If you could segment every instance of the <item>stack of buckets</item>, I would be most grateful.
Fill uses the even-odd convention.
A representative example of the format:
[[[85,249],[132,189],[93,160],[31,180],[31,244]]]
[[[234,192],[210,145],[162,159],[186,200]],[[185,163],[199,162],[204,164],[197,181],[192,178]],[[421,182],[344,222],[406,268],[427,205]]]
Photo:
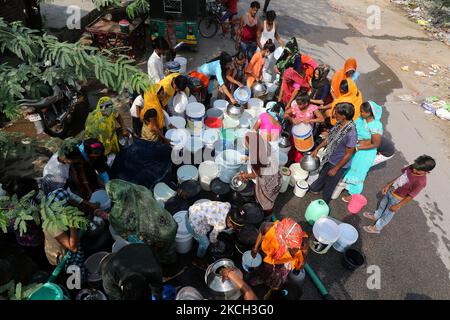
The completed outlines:
[[[181,254],[185,254],[189,252],[192,248],[193,244],[193,237],[189,232],[186,227],[186,217],[187,211],[180,211],[173,216],[174,220],[177,222],[178,226],[176,237],[176,251]]]

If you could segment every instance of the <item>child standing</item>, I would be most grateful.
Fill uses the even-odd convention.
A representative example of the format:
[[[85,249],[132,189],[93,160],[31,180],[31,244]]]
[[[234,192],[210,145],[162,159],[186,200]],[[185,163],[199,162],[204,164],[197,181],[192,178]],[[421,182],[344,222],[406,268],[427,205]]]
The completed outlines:
[[[157,112],[154,108],[147,110],[144,115],[143,120],[144,125],[142,129],[142,139],[149,141],[167,143],[169,142],[165,137],[162,132],[158,125],[157,120]]]
[[[377,222],[372,226],[365,226],[364,230],[369,233],[375,234],[379,234],[382,229],[390,222],[398,210],[414,199],[425,187],[427,183],[427,174],[433,170],[436,165],[435,161],[431,156],[423,155],[416,159],[413,164],[401,170],[403,174],[391,182],[382,189],[384,196],[378,208],[374,214],[367,212],[364,213],[364,217]]]
[[[169,51],[167,54],[167,61],[172,61],[174,60],[176,56],[176,52],[175,48],[177,44],[176,34],[176,30],[175,26],[174,19],[172,16],[168,15],[167,18],[167,25],[165,35],[165,39],[169,45]]]

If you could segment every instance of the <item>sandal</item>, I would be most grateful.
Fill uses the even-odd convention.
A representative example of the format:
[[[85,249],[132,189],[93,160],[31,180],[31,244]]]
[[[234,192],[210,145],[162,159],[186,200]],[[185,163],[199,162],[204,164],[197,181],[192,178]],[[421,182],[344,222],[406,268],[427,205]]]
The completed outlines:
[[[363,215],[364,217],[370,220],[375,221],[377,220],[374,215],[369,212],[364,212]]]
[[[351,198],[351,196],[344,196],[341,198],[343,202],[348,203],[350,202]]]
[[[380,231],[379,231],[372,226],[364,226],[363,228],[367,233],[376,234],[380,234]]]

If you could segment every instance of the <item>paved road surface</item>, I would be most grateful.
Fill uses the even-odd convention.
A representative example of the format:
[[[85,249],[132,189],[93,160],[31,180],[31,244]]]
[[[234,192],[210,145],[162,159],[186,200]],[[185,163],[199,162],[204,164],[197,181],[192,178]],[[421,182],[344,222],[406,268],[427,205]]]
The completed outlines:
[[[450,271],[450,214],[448,197],[449,173],[449,161],[446,153],[448,148],[440,138],[441,132],[428,121],[419,107],[399,100],[396,95],[406,93],[406,84],[384,61],[388,61],[391,54],[406,53],[410,50],[429,50],[437,48],[448,54],[448,49],[430,40],[410,22],[391,7],[387,8],[387,1],[376,1],[382,5],[382,29],[372,32],[365,29],[366,6],[363,1],[350,1],[344,5],[351,7],[350,14],[363,17],[359,19],[350,19],[344,10],[334,10],[326,0],[306,0],[300,1],[278,0],[272,2],[271,6],[277,13],[281,26],[282,38],[296,36],[303,51],[320,61],[328,63],[335,69],[341,68],[346,58],[352,56],[357,58],[361,75],[358,83],[365,100],[373,100],[386,106],[383,118],[387,136],[393,139],[399,151],[393,159],[373,170],[367,179],[364,194],[368,199],[368,209],[374,210],[380,198],[379,191],[384,184],[398,175],[400,169],[420,155],[426,153],[436,157],[438,166],[429,179],[428,188],[412,203],[401,211],[381,235],[367,235],[361,228],[369,223],[361,216],[346,216],[346,209],[341,200],[335,200],[331,205],[331,216],[350,223],[360,231],[360,237],[356,245],[367,257],[367,266],[375,265],[381,268],[381,290],[369,290],[366,285],[367,277],[366,266],[354,272],[347,271],[341,265],[342,255],[333,250],[324,255],[310,254],[308,261],[335,299],[450,299]],[[211,40],[203,40],[198,54],[183,53],[189,60],[189,68],[193,68],[205,62],[223,49],[233,53],[233,42],[217,36]],[[304,211],[310,201],[317,198],[309,195],[302,199],[293,197],[291,190],[278,198],[277,207],[281,215],[293,216],[300,221],[307,231],[311,230],[304,221]],[[312,283],[308,280],[303,298],[317,300],[320,296]],[[240,0],[239,7],[241,12],[246,10],[250,1]],[[448,59],[441,56],[444,64],[448,66]]]

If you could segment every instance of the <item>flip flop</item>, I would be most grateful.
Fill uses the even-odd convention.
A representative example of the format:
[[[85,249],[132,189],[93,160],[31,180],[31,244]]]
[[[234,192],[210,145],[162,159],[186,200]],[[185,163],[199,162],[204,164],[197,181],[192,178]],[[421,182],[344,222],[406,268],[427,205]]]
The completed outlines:
[[[374,215],[368,212],[364,212],[363,215],[364,217],[370,220],[374,221],[378,220],[374,217]]]
[[[364,226],[363,228],[367,233],[374,234],[380,234],[380,231],[376,230],[376,229],[374,230],[372,226]]]
[[[348,203],[350,202],[350,200],[346,200],[346,198],[348,197],[344,196],[341,198],[343,202]]]

